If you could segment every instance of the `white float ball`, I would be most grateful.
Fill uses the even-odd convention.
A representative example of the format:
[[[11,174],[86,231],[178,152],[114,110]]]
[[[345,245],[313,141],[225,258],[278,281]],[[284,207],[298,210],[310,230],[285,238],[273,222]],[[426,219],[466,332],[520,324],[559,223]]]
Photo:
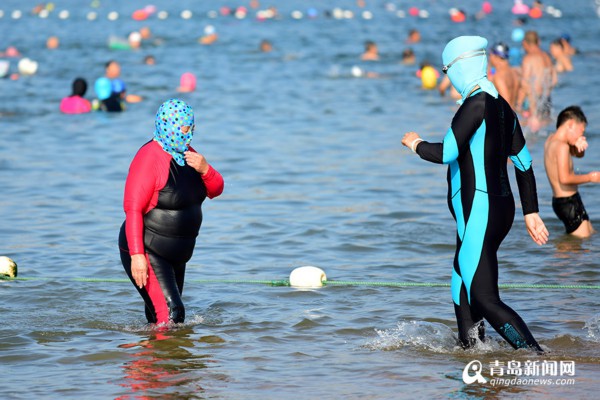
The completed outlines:
[[[109,15],[107,17],[110,21],[114,21],[118,19],[119,17],[119,16],[118,12],[114,11],[111,12],[107,14]]]
[[[5,256],[0,256],[0,275],[4,275],[13,278],[17,276],[17,264],[11,259]]]
[[[325,272],[321,269],[317,267],[311,266],[302,266],[304,267],[299,267],[293,270],[290,275],[289,279],[291,287],[314,288],[323,286],[323,282],[327,280]]]
[[[169,15],[168,12],[163,10],[163,11],[158,12],[157,17],[162,20],[163,20],[167,19]]]

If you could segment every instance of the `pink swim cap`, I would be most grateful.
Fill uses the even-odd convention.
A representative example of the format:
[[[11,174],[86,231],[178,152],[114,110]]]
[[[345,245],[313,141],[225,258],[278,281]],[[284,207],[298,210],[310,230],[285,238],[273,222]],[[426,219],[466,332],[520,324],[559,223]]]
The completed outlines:
[[[181,74],[180,83],[180,88],[178,88],[182,91],[190,92],[195,90],[196,86],[196,78],[193,73],[188,72]]]

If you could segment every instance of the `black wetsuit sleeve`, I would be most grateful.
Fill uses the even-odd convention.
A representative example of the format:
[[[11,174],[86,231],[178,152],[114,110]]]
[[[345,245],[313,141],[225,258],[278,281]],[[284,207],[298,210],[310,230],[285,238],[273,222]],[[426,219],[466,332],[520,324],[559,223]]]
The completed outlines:
[[[451,126],[443,139],[442,143],[419,142],[416,151],[421,158],[430,162],[448,164],[456,160],[468,150],[470,139],[481,125],[483,121],[485,108],[485,99],[482,93],[467,99],[459,109],[452,120]]]
[[[515,124],[513,134],[510,157],[515,167],[515,173],[522,207],[524,215],[539,212],[536,183],[534,173],[532,166],[532,158],[526,146],[526,142],[520,125],[515,114]]]

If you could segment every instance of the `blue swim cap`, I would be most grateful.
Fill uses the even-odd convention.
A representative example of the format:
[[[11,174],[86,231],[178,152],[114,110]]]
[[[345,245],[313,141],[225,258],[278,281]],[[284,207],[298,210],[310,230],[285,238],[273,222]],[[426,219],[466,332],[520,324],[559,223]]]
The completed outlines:
[[[110,79],[102,77],[97,79],[94,85],[94,89],[97,96],[99,100],[103,100],[107,99],[111,96],[112,92],[112,85]]]
[[[560,38],[565,40],[570,43],[571,39],[571,36],[567,33],[566,32],[561,34]]]
[[[447,74],[454,88],[461,94],[461,98],[458,102],[460,105],[464,101],[472,90],[477,86],[495,98],[499,96],[494,84],[487,79],[487,63],[486,50],[488,43],[487,39],[479,36],[460,36],[450,41],[445,47],[442,54],[443,69]]]
[[[112,91],[116,93],[121,93],[125,91],[126,89],[125,83],[120,79],[118,78],[112,80]]]
[[[509,46],[507,45],[503,42],[497,42],[491,49],[491,53],[496,55],[504,59],[508,59],[509,57]]]
[[[525,33],[522,28],[516,28],[512,31],[511,38],[514,42],[520,42],[524,39]]]

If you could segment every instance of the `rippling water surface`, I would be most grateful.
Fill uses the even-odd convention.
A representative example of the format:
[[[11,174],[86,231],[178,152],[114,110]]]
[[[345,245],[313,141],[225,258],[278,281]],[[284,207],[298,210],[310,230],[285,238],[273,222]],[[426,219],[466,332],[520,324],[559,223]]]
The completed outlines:
[[[226,2],[156,1],[157,7],[171,12],[166,20],[131,21],[129,14],[144,3],[103,1],[97,9],[78,1],[56,1],[57,10],[70,9],[70,19],[60,20],[55,12],[43,20],[28,13],[35,1],[1,1],[0,50],[12,44],[40,64],[37,76],[0,80],[0,252],[19,263],[19,276],[30,280],[1,282],[0,393],[2,398],[154,398],[293,399],[492,398],[592,398],[600,389],[598,290],[566,289],[502,289],[503,299],[518,310],[548,353],[544,356],[511,349],[490,329],[490,340],[467,353],[457,348],[454,315],[448,287],[328,286],[314,291],[257,284],[205,283],[200,280],[282,280],[301,264],[322,267],[330,280],[390,282],[449,283],[454,247],[454,224],[446,205],[445,167],[422,162],[399,144],[403,133],[412,129],[435,141],[443,137],[457,106],[450,100],[422,90],[412,67],[399,63],[408,29],[419,28],[424,40],[414,48],[418,58],[438,65],[444,44],[458,34],[478,34],[509,42],[514,20],[507,2],[492,2],[496,10],[484,20],[453,24],[447,14],[454,1],[413,2],[429,12],[429,19],[399,18],[382,2],[366,1],[374,19],[362,19],[354,1],[313,2],[320,15],[313,19],[292,20],[290,11],[308,9],[310,1],[276,1],[282,18],[258,23],[254,18],[206,17]],[[225,194],[204,204],[205,219],[189,269],[184,297],[188,316],[185,325],[162,333],[145,326],[141,300],[122,272],[115,240],[123,219],[122,194],[130,159],[152,133],[155,110],[163,100],[178,95],[195,108],[198,128],[193,144],[226,178]],[[551,232],[551,242],[539,248],[527,237],[519,207],[513,228],[500,251],[501,283],[598,285],[598,235],[583,241],[566,237],[551,208],[551,192],[543,171],[542,148],[547,129],[528,139],[537,175],[541,212]],[[558,33],[569,31],[581,53],[574,58],[575,72],[561,76],[553,97],[553,115],[570,104],[581,104],[588,117],[589,155],[575,163],[580,173],[599,168],[600,116],[596,87],[600,84],[600,24],[593,1],[561,2],[563,17],[530,20],[524,28],[539,30],[545,48]],[[130,92],[146,98],[118,116],[99,113],[66,117],[57,112],[60,99],[69,94],[72,78],[82,75],[91,85],[110,58],[119,61]],[[490,378],[490,362],[575,362],[574,385],[516,385],[464,384],[462,377],[464,367],[475,358],[484,364],[484,377]],[[123,36],[143,25],[150,26],[155,37],[138,51],[111,51],[106,46],[108,35]],[[599,187],[589,185],[579,189],[593,222],[600,216]],[[365,39],[377,41],[383,60],[369,65],[358,61]],[[176,94],[179,75],[190,70],[198,76],[198,90],[190,94]],[[356,11],[357,18],[344,21],[324,17],[323,11],[336,5]],[[207,23],[215,26],[220,36],[215,46],[202,47],[196,42]],[[261,38],[272,39],[276,51],[266,55],[256,51]],[[353,65],[380,75],[374,79],[352,77]],[[53,52],[45,48],[45,38],[58,34],[62,46]],[[465,1],[464,10],[474,16],[481,2]],[[122,14],[118,22],[107,21],[106,14],[114,9]],[[155,67],[141,63],[147,53],[157,57]],[[195,12],[190,21],[178,17],[185,8]],[[396,1],[397,10],[407,11],[412,4]],[[25,10],[20,20],[10,18],[14,9]],[[95,22],[84,18],[93,9],[99,14]]]

